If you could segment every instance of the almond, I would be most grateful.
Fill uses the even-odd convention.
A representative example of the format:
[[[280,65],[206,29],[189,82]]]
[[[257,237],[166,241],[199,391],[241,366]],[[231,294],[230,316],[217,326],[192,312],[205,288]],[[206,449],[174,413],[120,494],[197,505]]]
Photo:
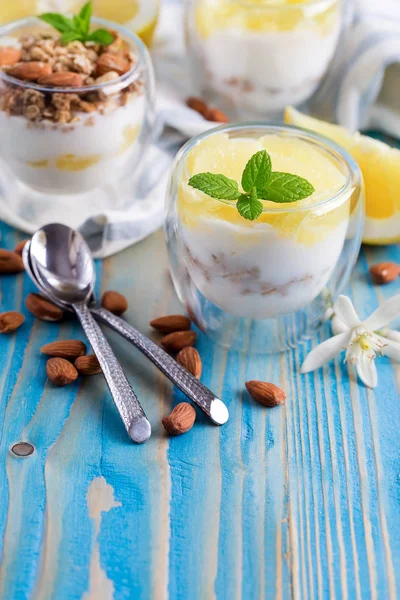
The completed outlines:
[[[22,62],[17,64],[8,70],[8,74],[18,79],[32,81],[37,81],[51,74],[53,69],[49,63],[36,61],[32,61],[30,62]]]
[[[22,272],[24,269],[24,267],[21,256],[20,256],[14,252],[4,249],[0,249],[0,274],[12,274]]]
[[[0,315],[0,333],[9,333],[13,332],[19,328],[23,324],[25,317],[21,313],[14,311],[5,312]]]
[[[271,408],[282,404],[286,398],[286,393],[280,388],[272,383],[252,380],[245,383],[248,392],[255,400],[264,406]]]
[[[87,349],[85,344],[79,340],[61,340],[44,345],[41,347],[40,352],[43,354],[54,357],[59,357],[67,359],[74,360],[86,354]]]
[[[195,331],[180,331],[168,334],[161,339],[161,345],[167,350],[173,352],[178,352],[185,348],[189,346],[193,346],[196,342],[197,335]]]
[[[108,291],[103,294],[101,301],[101,306],[108,310],[112,313],[119,316],[126,311],[128,307],[128,303],[126,299],[123,295],[118,292],[114,291]]]
[[[191,321],[187,316],[183,315],[171,315],[167,316],[161,317],[151,320],[150,326],[159,331],[166,334],[178,331],[185,331],[190,329],[191,325]]]
[[[14,249],[14,252],[20,256],[22,256],[22,254],[25,244],[29,241],[28,239],[24,239],[17,243],[17,244]]]
[[[187,106],[193,110],[194,110],[204,116],[209,112],[209,108],[207,104],[200,98],[196,97],[189,97],[186,102]]]
[[[60,308],[41,296],[35,293],[31,293],[26,297],[25,304],[28,310],[36,317],[44,321],[60,321],[63,317],[63,312]]]
[[[118,72],[119,77],[129,71],[131,67],[130,63],[123,54],[115,53],[103,53],[97,61],[96,66],[96,72],[97,76],[101,76],[110,71]]]
[[[6,66],[11,67],[20,61],[21,57],[21,51],[17,48],[13,47],[9,47],[3,46],[5,47],[0,47],[0,67],[4,67]]]
[[[177,405],[168,416],[162,419],[162,424],[169,435],[179,435],[188,432],[193,427],[196,417],[196,412],[194,408],[190,403],[182,402]]]
[[[79,74],[74,72],[57,72],[44,76],[39,79],[39,84],[57,87],[81,87],[84,85],[84,81],[83,76]]]
[[[393,281],[397,279],[400,274],[400,266],[395,263],[391,262],[383,262],[375,265],[370,268],[370,273],[374,283],[379,284],[385,284]]]
[[[79,373],[80,374],[85,376],[98,374],[102,372],[98,359],[95,355],[87,355],[79,357],[75,361],[75,366]]]
[[[55,384],[59,386],[64,386],[74,382],[78,377],[78,372],[74,366],[70,362],[65,359],[59,357],[55,357],[48,360],[46,366],[46,372],[49,379]]]
[[[195,377],[200,379],[202,371],[202,362],[200,356],[198,352],[195,348],[191,347],[186,347],[178,353],[176,359],[178,363],[182,365],[185,369]]]
[[[228,123],[229,119],[227,115],[222,111],[218,109],[209,109],[205,115],[204,115],[207,120],[209,121],[223,123]]]

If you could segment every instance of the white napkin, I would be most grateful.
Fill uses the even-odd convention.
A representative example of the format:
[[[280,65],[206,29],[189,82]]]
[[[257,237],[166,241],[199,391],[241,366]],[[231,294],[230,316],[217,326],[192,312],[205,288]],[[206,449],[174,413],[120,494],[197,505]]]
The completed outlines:
[[[186,98],[193,93],[193,84],[185,58],[183,34],[183,11],[181,0],[164,0],[156,41],[152,53],[157,78],[157,123],[154,134],[155,141],[140,167],[139,183],[135,185],[131,203],[116,210],[103,210],[95,205],[83,207],[79,199],[66,202],[30,202],[18,207],[18,215],[24,214],[24,219],[17,215],[16,207],[5,203],[0,195],[0,219],[31,234],[43,223],[60,220],[80,229],[88,241],[96,257],[106,257],[144,238],[161,226],[164,218],[164,205],[169,169],[176,152],[185,140],[215,126],[184,105]],[[333,67],[320,91],[310,106],[314,113],[353,129],[374,127],[400,137],[400,0],[351,0],[352,11],[347,13],[346,26]]]

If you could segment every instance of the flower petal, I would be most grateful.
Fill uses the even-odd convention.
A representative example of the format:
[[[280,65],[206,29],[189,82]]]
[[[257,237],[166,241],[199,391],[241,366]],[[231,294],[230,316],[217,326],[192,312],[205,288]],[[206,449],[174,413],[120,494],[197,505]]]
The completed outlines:
[[[395,361],[400,362],[400,343],[396,342],[389,338],[378,336],[379,339],[383,346],[382,350],[382,354]]]
[[[331,325],[332,331],[334,335],[337,335],[346,331],[348,331],[348,326],[341,321],[336,315],[334,315],[331,321]]]
[[[301,373],[305,373],[313,371],[332,359],[342,351],[347,346],[350,341],[351,335],[351,331],[347,331],[326,340],[312,350],[305,359],[301,368]]]
[[[358,375],[362,381],[367,387],[372,388],[376,388],[378,380],[377,377],[377,371],[375,361],[369,358],[364,351],[359,360],[356,364],[356,370]]]
[[[357,314],[353,304],[351,300],[348,296],[340,295],[335,302],[334,307],[335,315],[348,327],[353,328],[360,324],[360,320]]]
[[[400,343],[400,332],[395,330],[386,330],[383,334],[383,338],[386,339],[392,340],[398,343]]]
[[[394,296],[388,300],[367,318],[363,323],[366,330],[371,331],[375,331],[381,329],[388,324],[392,320],[400,315],[400,294]]]

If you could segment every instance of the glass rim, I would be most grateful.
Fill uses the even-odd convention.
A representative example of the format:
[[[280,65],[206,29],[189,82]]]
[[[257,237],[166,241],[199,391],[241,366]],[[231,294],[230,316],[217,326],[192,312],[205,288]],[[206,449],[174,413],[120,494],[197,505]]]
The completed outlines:
[[[243,0],[233,0],[234,3],[239,5],[243,7],[243,8],[256,9],[263,11],[286,11],[299,10],[306,9],[321,5],[323,6],[341,2],[343,0],[303,0],[303,2],[297,4],[277,5],[268,5],[269,1],[270,2],[274,0],[265,0],[266,4],[257,4],[251,1]]]
[[[250,121],[222,125],[208,130],[192,138],[181,147],[177,154],[172,169],[172,173],[181,164],[191,150],[201,141],[219,133],[228,133],[232,131],[251,130],[261,129],[265,136],[268,132],[283,133],[290,133],[295,137],[313,144],[329,154],[347,170],[346,182],[334,194],[312,204],[298,206],[302,200],[291,203],[286,203],[275,208],[264,207],[263,214],[273,214],[313,210],[331,204],[337,203],[341,197],[349,193],[351,186],[355,187],[354,178],[361,182],[362,178],[359,166],[345,148],[326,137],[307,129],[292,125],[267,122]],[[212,199],[227,206],[236,207],[230,200]],[[190,178],[185,162],[183,169],[186,176]]]
[[[138,59],[134,66],[126,73],[110,81],[79,87],[75,87],[47,86],[28,81],[21,80],[8,75],[0,70],[0,80],[25,89],[32,89],[46,93],[85,93],[102,90],[111,87],[122,84],[129,85],[140,70],[145,61],[147,52],[146,46],[138,36],[124,27],[111,21],[97,17],[92,17],[91,22],[100,25],[104,28],[117,32],[129,40],[133,48],[138,50]],[[0,40],[11,33],[16,29],[35,24],[41,24],[44,28],[48,25],[34,16],[12,21],[0,27]]]

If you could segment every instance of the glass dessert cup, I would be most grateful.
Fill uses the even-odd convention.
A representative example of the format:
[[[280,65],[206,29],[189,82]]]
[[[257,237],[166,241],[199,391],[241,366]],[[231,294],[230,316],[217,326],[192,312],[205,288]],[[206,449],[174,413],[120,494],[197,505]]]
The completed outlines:
[[[171,176],[167,198],[166,234],[172,276],[178,296],[197,325],[217,343],[233,349],[257,353],[283,351],[312,336],[328,316],[334,299],[345,289],[359,252],[363,225],[363,182],[358,166],[344,150],[324,138],[295,127],[250,123],[219,127],[189,141],[177,155]],[[233,202],[213,199],[188,185],[188,178],[199,172],[221,173],[239,182],[245,164],[253,154],[264,148],[271,154],[273,170],[293,173],[306,178],[314,185],[315,191],[308,199],[284,204],[265,201],[263,214],[256,221],[249,221],[240,216]]]
[[[342,0],[284,0],[277,2],[270,0],[186,0],[186,37],[191,66],[191,72],[195,74],[199,94],[207,101],[215,104],[235,119],[274,118],[280,116],[286,105],[299,105],[309,99],[317,89],[328,68],[337,46],[342,24]]]
[[[154,88],[152,65],[146,48],[139,38],[111,22],[93,18],[93,26],[113,30],[118,36],[118,43],[129,58],[128,71],[120,74],[106,65],[105,74],[92,73],[95,57],[96,46],[84,46],[79,42],[73,42],[55,52],[54,48],[47,48],[46,43],[52,44],[50,36],[57,37],[57,32],[37,19],[31,18],[6,25],[0,29],[0,45],[19,49],[28,62],[18,64],[29,65],[31,60],[62,75],[65,71],[75,73],[79,85],[42,84],[36,80],[18,79],[6,69],[0,72],[0,192],[2,202],[13,206],[13,211],[25,210],[30,201],[48,206],[48,201],[70,201],[71,210],[78,209],[81,215],[95,207],[104,209],[128,206],[132,196],[132,175],[137,168],[148,145],[154,118],[153,104]],[[36,34],[47,36],[40,44],[29,45]]]

